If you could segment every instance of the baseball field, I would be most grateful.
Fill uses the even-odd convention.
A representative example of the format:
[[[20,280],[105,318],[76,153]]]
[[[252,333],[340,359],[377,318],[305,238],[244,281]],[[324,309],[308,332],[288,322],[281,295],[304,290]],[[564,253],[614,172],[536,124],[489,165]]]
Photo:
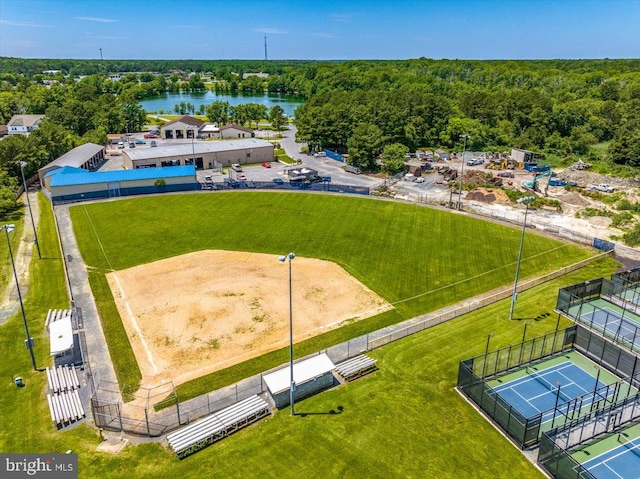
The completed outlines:
[[[242,374],[255,373],[284,362],[284,356],[278,354],[288,343],[288,286],[285,269],[276,257],[293,251],[298,255],[292,266],[294,277],[295,343],[307,340],[298,350],[301,354],[435,309],[506,284],[513,280],[521,230],[437,210],[394,202],[335,196],[254,192],[149,197],[74,206],[71,213],[82,254],[90,270],[93,289],[100,306],[112,357],[121,383],[134,387],[171,379],[184,386],[178,390],[182,398],[191,397],[228,382],[229,367],[241,368]],[[526,240],[520,275],[523,279],[587,257],[592,252],[531,233]],[[360,298],[357,292],[345,289],[348,284],[371,296]],[[323,273],[320,265],[334,265]]]
[[[3,378],[21,375],[27,387],[17,388],[8,380],[1,383],[0,406],[3,422],[0,432],[0,450],[6,452],[71,452],[79,454],[79,478],[256,477],[382,477],[494,478],[533,479],[543,476],[528,460],[454,391],[459,361],[483,352],[488,332],[492,332],[492,349],[520,341],[524,322],[507,320],[509,304],[506,300],[383,347],[372,353],[381,369],[365,379],[339,387],[301,402],[295,418],[286,410],[182,461],[159,443],[129,444],[118,456],[96,450],[101,441],[98,432],[86,424],[58,432],[51,421],[44,395],[46,380],[45,373],[31,370],[29,356],[23,345],[24,334],[19,313],[0,327],[0,345],[4,355],[0,368]],[[36,337],[37,364],[44,366],[49,359],[43,318],[49,308],[68,307],[62,257],[48,200],[41,197],[41,218],[38,232],[44,260],[32,262],[30,292],[24,302],[32,336]],[[552,313],[558,288],[592,278],[611,275],[616,266],[614,260],[604,258],[581,270],[522,293],[517,306],[520,317],[541,318],[529,324],[528,335],[539,335],[554,329],[556,318]],[[306,340],[296,348],[311,348],[323,341],[334,340],[402,316],[397,312],[390,311]],[[422,210],[404,205],[383,205],[394,219],[404,213],[406,224],[447,222],[438,214],[419,220]],[[214,373],[210,385],[221,375],[227,382],[251,369],[264,366],[265,361],[254,360]],[[485,225],[473,221],[466,224],[474,228],[475,246],[482,237],[497,239]],[[107,232],[120,227],[104,210],[91,211],[94,219],[104,216],[100,223]],[[112,299],[101,304],[105,328],[114,328],[110,313],[118,312]],[[94,272],[103,282],[91,281],[99,295],[111,296],[104,270]],[[240,195],[228,200],[218,195],[215,204],[238,207],[253,197]],[[287,210],[296,211],[295,202],[306,205],[323,203],[295,196]],[[337,241],[347,237],[315,239],[343,252]],[[301,250],[287,243],[278,243],[270,250]],[[167,224],[150,236],[155,239],[174,226]],[[500,228],[505,245],[518,243]],[[111,342],[124,351],[118,342],[123,336],[110,332]],[[140,265],[160,260],[147,252]],[[199,199],[176,197],[176,203],[203,202]],[[130,237],[139,252],[146,251],[140,240]],[[431,256],[438,263],[435,250],[420,257],[420,263]],[[185,247],[168,257],[188,254]],[[161,204],[170,210],[172,203],[168,197]],[[535,274],[529,265],[523,272],[527,275]],[[139,211],[123,204],[130,214]],[[362,200],[341,205],[354,207]],[[86,213],[82,204],[75,213]],[[122,227],[119,234],[128,236],[128,231]],[[373,274],[365,268],[363,278]],[[209,244],[207,248],[216,249],[221,245]],[[437,252],[445,249],[441,240]],[[456,262],[449,262],[450,268],[455,270]],[[532,247],[538,241],[531,235]],[[118,256],[117,248],[108,250]],[[159,204],[150,200],[146,206]],[[277,234],[275,241],[285,241]],[[459,299],[452,295],[449,302]]]

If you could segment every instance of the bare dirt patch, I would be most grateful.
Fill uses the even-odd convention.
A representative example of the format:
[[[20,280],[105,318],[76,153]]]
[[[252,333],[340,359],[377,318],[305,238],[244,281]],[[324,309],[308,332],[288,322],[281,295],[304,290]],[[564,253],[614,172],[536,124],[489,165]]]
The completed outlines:
[[[150,387],[172,379],[175,385],[286,346],[289,339],[289,301],[288,264],[279,263],[274,255],[221,251],[203,251],[163,260],[107,274],[108,281],[143,376],[142,386]],[[339,327],[346,322],[360,320],[393,307],[334,263],[315,259],[296,257],[292,263],[294,343]]]

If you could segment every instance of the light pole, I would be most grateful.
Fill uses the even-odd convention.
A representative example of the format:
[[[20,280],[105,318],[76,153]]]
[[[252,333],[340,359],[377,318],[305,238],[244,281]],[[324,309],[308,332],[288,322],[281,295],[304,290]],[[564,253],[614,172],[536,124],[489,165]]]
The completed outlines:
[[[490,340],[493,335],[493,333],[489,333],[487,339],[483,364],[482,377],[484,378],[486,371],[488,355]]]
[[[33,350],[32,338],[30,336],[20,289],[19,282],[11,247],[9,233],[14,231],[15,227],[13,224],[5,224],[7,225],[0,226],[0,228],[5,230],[11,262],[15,279],[17,292],[21,309],[26,338],[26,344],[29,350],[34,371],[37,370],[35,358]]]
[[[24,192],[27,199],[27,203],[31,219],[31,221],[34,233],[35,243],[38,253],[39,260],[41,257],[41,253],[38,240],[35,223],[28,194],[26,182],[23,169],[28,163],[24,161],[20,161],[19,164],[20,166],[23,183]]]
[[[191,132],[192,154],[192,162],[194,166],[195,169],[196,167],[195,153],[194,146],[195,128],[191,127],[193,128],[190,128]]]
[[[526,206],[521,237],[521,239],[516,269],[512,299],[511,303],[509,316],[509,320],[513,320],[513,314],[514,310],[515,302],[517,298],[517,287],[521,258],[522,254],[525,235],[526,222],[529,205],[531,202],[535,200],[535,196],[527,196],[517,200],[518,203],[524,203]]]
[[[458,209],[460,210],[462,209],[461,200],[462,191],[463,185],[464,163],[464,158],[466,150],[466,145],[467,139],[471,137],[470,136],[465,134],[463,134],[459,137],[464,139],[464,142],[462,158],[462,164],[460,182],[459,196]]]
[[[290,253],[287,255],[278,257],[280,262],[285,262],[288,257],[289,263],[289,328],[290,356],[289,360],[290,374],[290,400],[291,416],[295,415],[294,406],[294,393],[295,385],[293,369],[293,340],[292,305],[292,269],[291,267],[292,261],[295,257],[295,253]]]
[[[527,327],[531,324],[530,322],[526,322],[524,326],[524,330],[523,332],[521,348],[520,347],[519,363],[522,363],[522,358],[524,350],[524,343],[526,336]]]

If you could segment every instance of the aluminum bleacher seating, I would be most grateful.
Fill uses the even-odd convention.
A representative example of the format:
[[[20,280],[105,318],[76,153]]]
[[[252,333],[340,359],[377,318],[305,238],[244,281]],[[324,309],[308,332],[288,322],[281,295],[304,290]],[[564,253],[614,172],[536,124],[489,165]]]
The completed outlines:
[[[265,400],[255,395],[197,421],[167,436],[168,443],[176,455],[181,459],[209,445],[270,414],[269,405]]]
[[[335,371],[343,378],[347,381],[351,381],[363,376],[376,370],[376,360],[373,359],[365,355],[360,355],[342,362],[336,365]]]

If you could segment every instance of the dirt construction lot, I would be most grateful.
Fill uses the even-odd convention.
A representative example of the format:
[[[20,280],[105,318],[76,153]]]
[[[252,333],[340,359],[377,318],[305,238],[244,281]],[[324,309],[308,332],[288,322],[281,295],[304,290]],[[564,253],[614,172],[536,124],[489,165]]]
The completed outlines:
[[[172,379],[175,385],[286,346],[289,341],[289,263],[280,263],[275,255],[220,251],[202,251],[107,274],[108,281],[143,376],[142,386],[151,387]],[[293,290],[293,325],[294,343],[338,327],[346,321],[360,320],[393,307],[333,262],[297,257],[292,262]]]

